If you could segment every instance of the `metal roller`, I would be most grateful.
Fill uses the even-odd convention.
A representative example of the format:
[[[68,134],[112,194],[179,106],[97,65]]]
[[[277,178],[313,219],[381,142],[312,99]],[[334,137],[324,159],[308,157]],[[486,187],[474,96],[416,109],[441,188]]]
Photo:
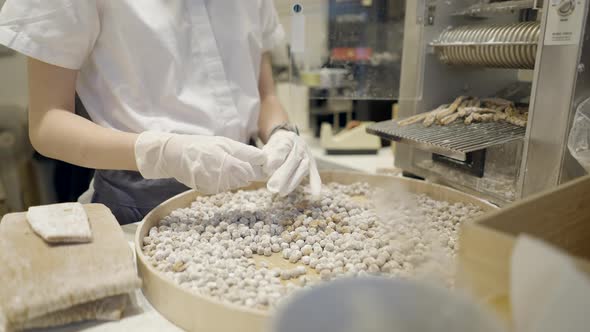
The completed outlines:
[[[462,26],[447,30],[440,35],[439,39],[431,43],[442,62],[453,65],[471,65],[500,68],[533,69],[535,64],[535,58],[539,36],[540,26],[538,22],[523,22],[512,24],[497,24],[473,26]]]

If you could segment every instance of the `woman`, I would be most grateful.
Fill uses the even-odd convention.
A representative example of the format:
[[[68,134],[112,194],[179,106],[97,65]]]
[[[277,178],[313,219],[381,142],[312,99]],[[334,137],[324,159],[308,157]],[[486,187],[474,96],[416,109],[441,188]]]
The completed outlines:
[[[30,138],[35,148],[44,155],[78,165],[96,169],[93,201],[107,205],[122,224],[137,221],[162,201],[190,187],[206,193],[215,193],[246,186],[249,182],[268,179],[267,189],[286,196],[309,174],[313,194],[319,194],[321,184],[315,163],[306,146],[288,120],[275,94],[268,52],[284,35],[271,0],[242,1],[238,0],[141,0],[7,0],[0,13],[0,43],[28,56]],[[77,91],[92,121],[74,114],[74,100]],[[262,150],[245,144],[256,135],[266,144]]]

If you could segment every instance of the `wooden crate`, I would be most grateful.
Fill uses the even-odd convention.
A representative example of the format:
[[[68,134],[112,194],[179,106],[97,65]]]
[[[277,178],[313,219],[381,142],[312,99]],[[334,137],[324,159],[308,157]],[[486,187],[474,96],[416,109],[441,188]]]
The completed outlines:
[[[458,278],[457,282],[459,286],[471,290],[479,299],[495,308],[505,319],[510,320],[510,296],[509,292],[510,262],[512,252],[518,234],[527,234],[542,240],[563,250],[575,257],[579,268],[590,275],[590,175],[549,191],[539,194],[485,215],[480,218],[462,226],[460,237]]]

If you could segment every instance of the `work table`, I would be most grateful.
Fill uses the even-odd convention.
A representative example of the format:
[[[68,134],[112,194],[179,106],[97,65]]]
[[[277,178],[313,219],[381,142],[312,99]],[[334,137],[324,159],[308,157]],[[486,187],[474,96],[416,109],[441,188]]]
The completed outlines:
[[[154,309],[143,295],[142,290],[137,290],[131,297],[132,302],[128,307],[122,319],[118,321],[108,322],[91,322],[74,324],[46,330],[52,332],[70,332],[79,331],[94,332],[137,331],[146,332],[153,331],[174,332],[183,331],[167,320]],[[392,168],[393,162],[393,157],[391,149],[387,147],[380,149],[377,155],[326,155],[324,150],[320,145],[319,140],[308,135],[304,135],[311,151],[315,158],[320,169],[332,169],[363,172],[373,174],[377,173],[381,169]],[[138,223],[122,226],[123,230],[131,248],[134,248],[134,241],[135,233],[140,223]]]
[[[308,145],[320,169],[355,171],[371,174],[375,174],[382,169],[389,169],[393,168],[394,156],[390,147],[384,147],[379,150],[377,155],[327,155],[324,150],[320,145],[319,139],[307,134],[302,134]]]

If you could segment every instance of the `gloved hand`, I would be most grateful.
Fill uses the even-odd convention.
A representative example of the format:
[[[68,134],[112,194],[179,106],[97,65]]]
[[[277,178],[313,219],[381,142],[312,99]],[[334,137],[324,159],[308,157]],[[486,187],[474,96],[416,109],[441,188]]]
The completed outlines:
[[[263,181],[265,177],[262,170],[266,158],[262,150],[224,137],[196,135],[183,135],[152,132],[147,131],[140,134],[135,144],[135,158],[140,174],[147,179],[174,178],[189,187],[206,194],[212,194],[247,186],[251,181]]]
[[[285,196],[292,192],[301,182],[306,175],[309,175],[311,191],[312,195],[316,197],[320,196],[321,186],[321,179],[314,159],[307,145],[303,139],[292,131],[280,130],[273,134],[263,149],[267,159],[264,168],[265,173],[271,177],[267,183],[267,189],[272,192],[280,195]]]

